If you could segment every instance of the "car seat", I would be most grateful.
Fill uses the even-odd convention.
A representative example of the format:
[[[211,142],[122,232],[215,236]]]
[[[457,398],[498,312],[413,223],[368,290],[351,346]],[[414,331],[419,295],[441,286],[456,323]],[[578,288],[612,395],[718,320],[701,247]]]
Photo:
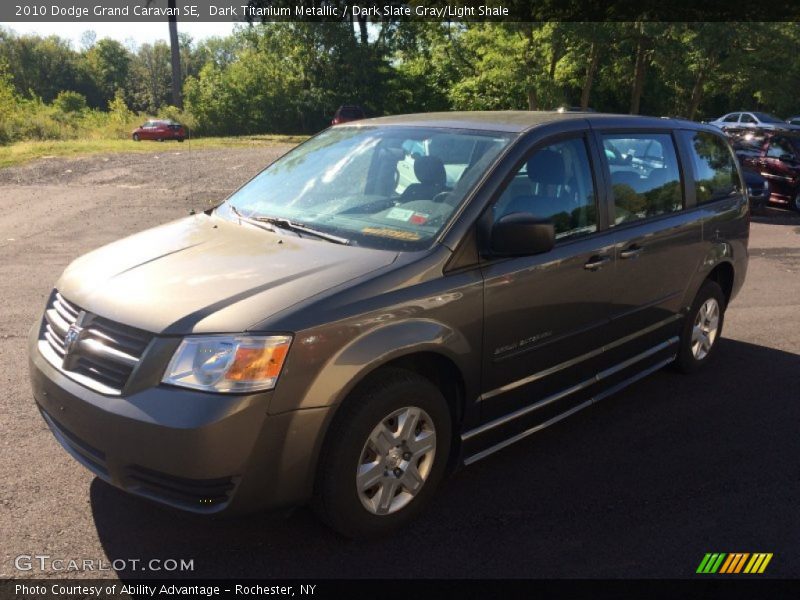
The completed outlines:
[[[446,178],[446,173],[443,161],[439,158],[435,156],[419,156],[414,162],[414,173],[419,182],[411,184],[404,190],[400,197],[400,202],[408,202],[413,200],[428,199],[433,199],[436,195],[445,190]]]

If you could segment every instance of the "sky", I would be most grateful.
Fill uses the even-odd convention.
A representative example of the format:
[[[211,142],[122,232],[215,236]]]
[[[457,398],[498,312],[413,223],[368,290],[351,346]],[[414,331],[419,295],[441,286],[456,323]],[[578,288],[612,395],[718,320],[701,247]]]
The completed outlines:
[[[54,34],[71,40],[75,49],[79,49],[81,36],[86,30],[93,30],[97,35],[98,40],[106,37],[114,39],[124,43],[128,40],[133,40],[136,44],[151,43],[160,39],[168,41],[168,24],[166,20],[162,23],[100,22],[58,22],[0,23],[0,27],[11,29],[20,34],[33,33],[45,36]],[[234,23],[216,22],[197,22],[191,23],[178,21],[178,32],[189,34],[196,41],[214,36],[225,36],[233,31]]]

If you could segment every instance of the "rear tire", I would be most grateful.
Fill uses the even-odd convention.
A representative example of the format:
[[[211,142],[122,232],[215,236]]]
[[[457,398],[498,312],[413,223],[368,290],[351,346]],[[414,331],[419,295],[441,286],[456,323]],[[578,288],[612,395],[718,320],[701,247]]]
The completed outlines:
[[[800,191],[798,191],[796,195],[795,195],[791,204],[791,208],[795,211],[799,213],[800,213]]]
[[[385,369],[366,380],[342,405],[327,435],[320,459],[315,489],[314,508],[321,520],[346,537],[367,538],[380,536],[407,525],[426,507],[445,473],[451,441],[451,415],[446,401],[437,387],[427,380],[409,371],[398,369]]]
[[[716,353],[719,339],[722,333],[726,303],[724,293],[718,284],[711,280],[706,280],[698,292],[685,320],[682,331],[679,349],[675,362],[675,366],[684,373],[693,373],[702,368],[712,360]]]
[[[184,140],[184,138],[182,137],[178,137],[176,138],[177,142],[182,143]]]

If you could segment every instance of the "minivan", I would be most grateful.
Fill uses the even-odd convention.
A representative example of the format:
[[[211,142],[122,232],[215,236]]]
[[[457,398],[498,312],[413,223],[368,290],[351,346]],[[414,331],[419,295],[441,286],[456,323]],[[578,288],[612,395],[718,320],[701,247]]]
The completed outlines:
[[[800,212],[800,133],[796,131],[789,132],[765,132],[761,135],[744,136],[730,140],[738,159],[746,174],[747,170],[759,173],[769,184],[768,202]]]
[[[122,239],[75,260],[58,280],[28,341],[33,394],[45,421],[65,450],[99,477],[131,493],[197,514],[227,514],[311,504],[326,523],[347,536],[368,538],[406,525],[428,504],[446,473],[477,461],[560,420],[669,365],[689,374],[707,365],[717,353],[726,307],[741,288],[748,264],[749,211],[738,162],[718,128],[680,120],[596,114],[514,111],[423,114],[377,118],[329,128],[287,153],[214,208]],[[400,181],[398,165],[408,161],[411,153],[413,180]]]

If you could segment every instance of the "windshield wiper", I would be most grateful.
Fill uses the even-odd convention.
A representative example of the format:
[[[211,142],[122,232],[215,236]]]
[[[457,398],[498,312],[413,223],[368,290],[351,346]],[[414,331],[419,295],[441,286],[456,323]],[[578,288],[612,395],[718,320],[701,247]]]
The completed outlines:
[[[241,221],[243,220],[263,229],[270,231],[270,232],[277,233],[277,230],[274,225],[270,225],[265,223],[262,223],[255,219],[244,215],[234,206],[230,205],[231,210],[239,219]]]
[[[285,218],[260,216],[245,216],[234,206],[230,206],[231,210],[241,219],[257,225],[261,225],[266,224],[272,226],[267,229],[273,232],[277,232],[277,228],[292,231],[298,234],[303,233],[324,239],[331,242],[344,245],[350,244],[350,239],[323,232]]]
[[[292,221],[286,218],[258,216],[259,217],[249,217],[251,220],[262,223],[266,223],[280,228],[300,233],[308,234],[335,243],[345,245],[350,244],[350,239],[338,236],[315,229],[303,224]]]

